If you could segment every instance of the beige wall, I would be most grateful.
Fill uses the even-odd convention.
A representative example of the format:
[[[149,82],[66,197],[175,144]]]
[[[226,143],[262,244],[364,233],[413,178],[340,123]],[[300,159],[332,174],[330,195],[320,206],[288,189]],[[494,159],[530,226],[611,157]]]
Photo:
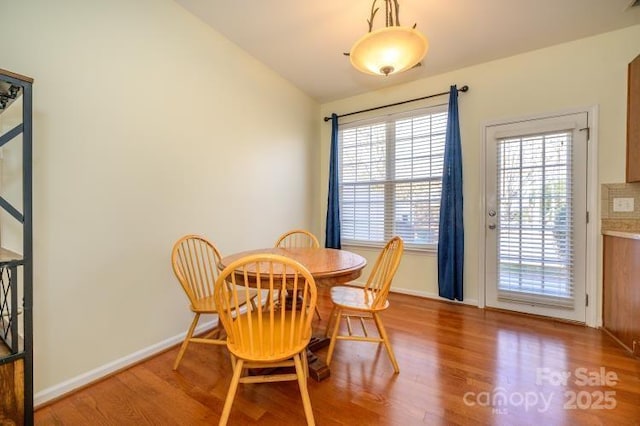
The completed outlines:
[[[465,267],[464,290],[467,303],[478,303],[478,286],[482,284],[482,278],[478,272],[483,238],[482,185],[483,163],[483,126],[490,121],[548,113],[579,107],[599,106],[599,157],[597,161],[598,176],[593,176],[599,183],[624,181],[626,118],[626,79],[627,65],[640,51],[640,24],[629,28],[463,69],[395,87],[321,105],[321,115],[339,114],[445,91],[453,84],[470,86],[470,91],[459,97],[464,175]],[[406,253],[394,283],[395,290],[437,297],[437,261],[435,253]],[[330,135],[330,122],[321,127],[322,159],[320,182],[326,182]],[[370,250],[361,250],[372,262],[378,252]],[[597,257],[599,264],[601,256],[600,238],[598,236]],[[601,288],[601,273],[598,265],[597,284]],[[433,103],[446,103],[447,99],[443,97]],[[404,108],[415,108],[421,104],[409,104]],[[326,200],[326,188],[319,199]]]
[[[224,253],[273,244],[280,232],[293,227],[312,227],[317,213],[317,161],[312,156],[319,133],[318,104],[170,0],[56,1],[4,1],[0,15],[0,67],[35,78],[34,99],[35,389],[37,393],[184,332],[191,318],[186,301],[172,274],[169,261],[171,245],[182,234],[194,232],[210,236]]]

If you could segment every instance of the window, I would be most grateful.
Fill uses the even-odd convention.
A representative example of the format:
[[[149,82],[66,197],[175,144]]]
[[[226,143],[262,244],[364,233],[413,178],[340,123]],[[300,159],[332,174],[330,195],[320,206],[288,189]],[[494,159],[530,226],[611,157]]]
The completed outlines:
[[[346,244],[375,244],[384,242],[394,235],[401,235],[408,247],[421,248],[435,248],[438,238],[439,216],[447,116],[446,105],[402,114],[397,114],[366,121],[360,121],[342,125],[340,131],[340,186],[341,208],[341,239]]]

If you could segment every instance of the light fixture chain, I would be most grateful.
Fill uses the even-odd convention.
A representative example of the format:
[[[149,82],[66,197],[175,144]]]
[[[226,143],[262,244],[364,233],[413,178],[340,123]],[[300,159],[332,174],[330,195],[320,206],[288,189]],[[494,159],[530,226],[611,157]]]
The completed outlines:
[[[372,32],[374,18],[379,9],[380,8],[375,8],[375,7],[377,0],[374,0],[372,4],[371,11],[371,15],[369,20],[367,20],[367,21],[369,25],[369,32]]]
[[[391,10],[392,10],[390,7],[391,0],[385,0],[385,5],[386,23],[386,27],[388,27],[392,24],[393,20],[392,22]]]
[[[399,15],[399,4],[398,0],[394,0],[395,10],[395,24],[396,26],[400,26]]]
[[[384,0],[385,4],[385,27],[396,26],[401,26],[399,18],[399,10],[400,8],[398,0]],[[377,0],[373,0],[371,8],[371,13],[370,17],[367,21],[369,28],[369,32],[373,32],[373,24],[376,13],[381,9],[376,7]],[[414,26],[415,29],[415,23]]]

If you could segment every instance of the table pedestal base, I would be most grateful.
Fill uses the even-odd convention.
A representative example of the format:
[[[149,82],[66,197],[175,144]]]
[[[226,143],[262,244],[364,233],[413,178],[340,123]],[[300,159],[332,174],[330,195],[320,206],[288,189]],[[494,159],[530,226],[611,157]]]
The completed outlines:
[[[329,345],[330,339],[323,336],[319,337],[313,336],[307,348],[307,355],[309,376],[318,382],[327,379],[330,375],[330,370],[324,361],[317,357],[313,352],[325,347]],[[248,375],[267,375],[279,373],[285,374],[296,372],[292,367],[280,367],[278,368],[257,368],[248,370]]]
[[[329,345],[330,339],[323,336],[319,337],[312,337],[307,350],[307,354],[309,369],[309,375],[315,380],[319,382],[329,377],[330,377],[330,370],[326,363],[315,355],[314,352]]]

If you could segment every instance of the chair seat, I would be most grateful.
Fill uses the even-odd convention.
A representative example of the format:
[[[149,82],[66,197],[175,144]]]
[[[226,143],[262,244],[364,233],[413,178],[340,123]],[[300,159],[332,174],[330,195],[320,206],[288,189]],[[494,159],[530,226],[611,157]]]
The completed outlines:
[[[365,311],[378,311],[386,309],[389,305],[389,302],[385,300],[383,305],[374,309],[372,305],[375,299],[375,295],[371,291],[360,288],[341,286],[335,286],[331,288],[331,299],[334,305],[337,305],[343,308]]]
[[[282,311],[276,311],[273,326],[269,325],[269,312],[263,312],[261,322],[260,317],[255,312],[251,315],[244,313],[233,321],[235,341],[231,342],[228,337],[227,345],[230,352],[239,358],[250,361],[271,362],[285,360],[302,351],[309,343],[311,336],[311,327],[302,330],[299,326],[300,311],[285,310],[282,317]],[[265,331],[261,336],[261,340],[256,341],[256,332],[260,327],[264,327]],[[294,312],[296,316],[296,324],[292,324]],[[250,345],[246,343],[254,340]],[[250,337],[253,332],[254,338]],[[232,332],[227,334],[231,336]],[[244,344],[240,343],[244,340]]]
[[[198,299],[192,304],[191,309],[194,312],[205,314],[214,314],[218,312],[214,299],[213,295],[209,296]],[[249,289],[249,298],[244,291],[238,293],[238,302],[239,306],[243,306],[249,301],[254,298],[258,295],[258,291],[255,289]]]

